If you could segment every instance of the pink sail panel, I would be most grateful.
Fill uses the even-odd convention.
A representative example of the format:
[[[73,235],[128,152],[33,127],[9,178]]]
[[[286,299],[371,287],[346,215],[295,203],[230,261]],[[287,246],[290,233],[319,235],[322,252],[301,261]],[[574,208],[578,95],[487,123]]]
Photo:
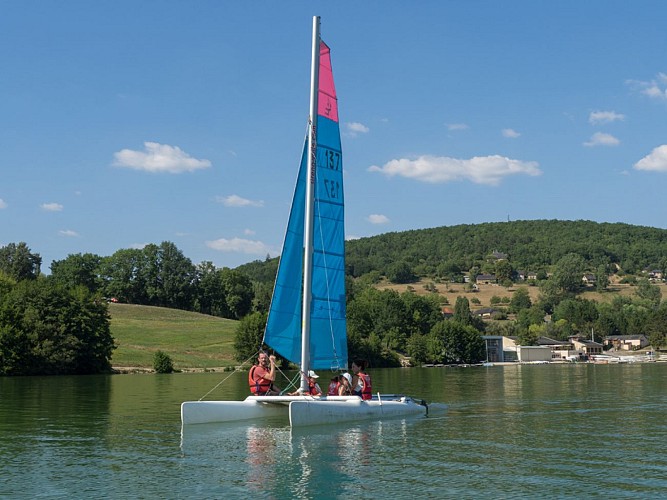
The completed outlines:
[[[318,115],[328,118],[338,123],[338,115],[337,98],[334,83],[331,62],[330,49],[322,40],[320,43],[320,60],[319,75],[318,98]]]

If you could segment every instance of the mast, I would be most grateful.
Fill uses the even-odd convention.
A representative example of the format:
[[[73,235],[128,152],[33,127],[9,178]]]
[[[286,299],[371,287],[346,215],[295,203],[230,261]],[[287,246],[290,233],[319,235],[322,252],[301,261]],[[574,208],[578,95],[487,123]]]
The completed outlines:
[[[320,16],[313,16],[313,23],[310,100],[307,171],[304,231],[304,274],[302,312],[301,377],[300,391],[305,393],[308,389],[308,382],[307,375],[310,363],[310,314],[311,304],[313,238],[314,202],[314,196],[316,165],[318,96],[320,41]]]

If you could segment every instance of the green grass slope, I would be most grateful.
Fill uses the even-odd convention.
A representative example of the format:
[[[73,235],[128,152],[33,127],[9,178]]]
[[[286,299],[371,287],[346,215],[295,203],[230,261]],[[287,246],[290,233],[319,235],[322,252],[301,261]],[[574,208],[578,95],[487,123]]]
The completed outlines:
[[[179,310],[156,307],[113,303],[108,305],[111,318],[111,331],[118,349],[113,352],[112,363],[113,367],[129,367],[152,368],[154,352],[160,350],[172,357],[175,369],[198,368],[203,369],[217,367],[234,366],[233,342],[237,321],[225,319]]]

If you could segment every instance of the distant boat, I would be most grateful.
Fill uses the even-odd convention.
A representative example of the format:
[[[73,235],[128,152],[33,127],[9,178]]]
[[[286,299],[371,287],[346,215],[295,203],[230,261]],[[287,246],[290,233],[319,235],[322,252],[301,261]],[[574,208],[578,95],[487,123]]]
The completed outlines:
[[[301,377],[299,395],[251,396],[242,401],[192,401],[181,403],[182,424],[193,424],[247,420],[288,414],[291,426],[334,423],[363,419],[375,419],[429,414],[429,404],[404,395],[378,393],[366,401],[357,396],[329,396],[315,397],[308,395],[307,371],[315,369],[345,371],[348,364],[345,299],[343,164],[338,117],[338,106],[331,65],[330,48],[321,40],[319,32],[320,20],[316,15],[313,20],[310,114],[308,132],[300,166],[264,338],[264,342],[289,361],[300,364]],[[431,409],[444,410],[446,405],[430,405]]]

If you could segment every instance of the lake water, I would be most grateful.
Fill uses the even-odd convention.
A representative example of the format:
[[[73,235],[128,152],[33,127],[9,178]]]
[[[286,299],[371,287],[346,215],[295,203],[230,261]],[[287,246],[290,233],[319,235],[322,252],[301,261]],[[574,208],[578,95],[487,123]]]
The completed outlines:
[[[181,432],[179,406],[183,400],[196,400],[231,374],[227,373],[66,377],[0,378],[0,497],[7,498],[351,498],[409,497],[465,498],[571,497],[656,498],[667,493],[667,363],[615,365],[527,365],[484,367],[373,370],[374,389],[405,393],[450,405],[447,414],[434,417],[317,427],[292,432],[283,419],[260,424],[190,426]],[[238,399],[246,395],[246,374],[234,374],[212,393],[213,399]]]

